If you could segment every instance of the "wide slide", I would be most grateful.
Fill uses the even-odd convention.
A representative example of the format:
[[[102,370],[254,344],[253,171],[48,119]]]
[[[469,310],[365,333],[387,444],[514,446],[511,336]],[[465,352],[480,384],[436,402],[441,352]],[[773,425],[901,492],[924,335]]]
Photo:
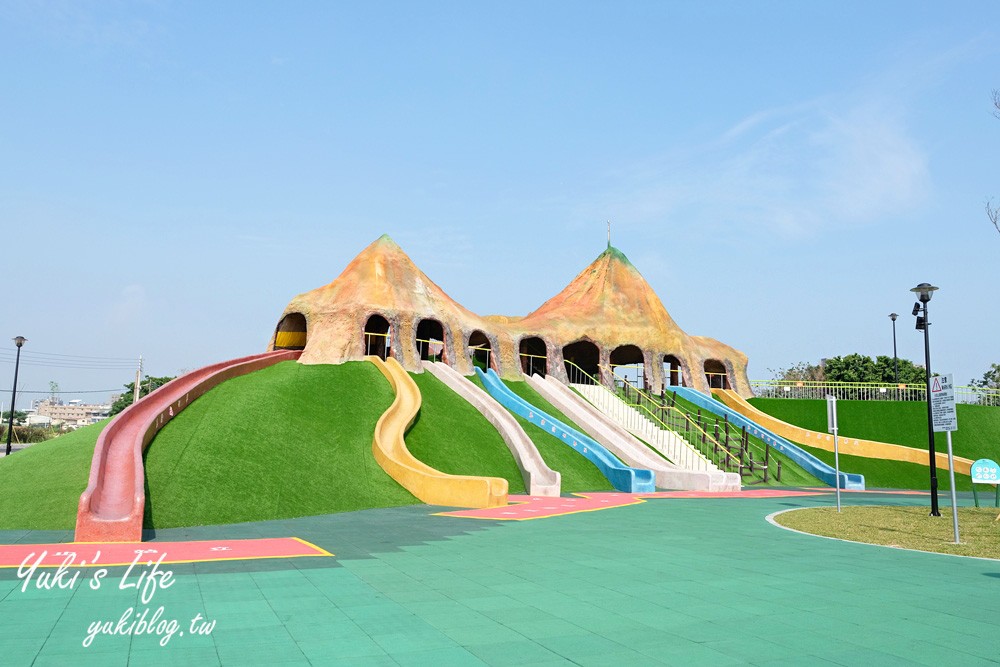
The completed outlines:
[[[302,351],[283,350],[245,357],[208,366],[176,378],[122,411],[102,431],[96,444],[87,486],[79,500],[75,536],[75,542],[141,542],[145,503],[143,453],[160,429],[193,401],[224,381],[288,360],[297,360]]]
[[[478,410],[497,430],[507,445],[521,472],[528,495],[559,497],[561,482],[560,473],[550,468],[545,462],[534,443],[511,414],[487,393],[449,366],[441,362],[422,361],[423,367]]]
[[[526,376],[530,386],[624,462],[633,467],[650,469],[654,472],[657,487],[669,489],[700,491],[739,491],[741,487],[739,474],[720,471],[698,471],[681,468],[655,453],[649,447],[552,376]]]
[[[413,456],[405,444],[404,435],[415,419],[421,407],[421,398],[418,386],[397,361],[391,357],[384,362],[378,356],[368,356],[368,360],[375,364],[389,382],[396,396],[393,402],[378,420],[373,437],[373,454],[379,465],[398,483],[424,503],[454,507],[482,508],[507,505],[508,483],[504,478],[451,475],[430,467]]]
[[[714,390],[715,395],[729,407],[776,434],[795,442],[829,451],[834,451],[833,435],[826,433],[814,432],[782,421],[761,411],[731,390]],[[839,449],[841,453],[862,457],[906,462],[929,466],[929,459],[926,451],[901,445],[840,436],[838,440]],[[972,459],[954,456],[955,472],[967,475],[971,474]],[[948,470],[948,458],[946,452],[937,452],[936,457],[937,468]]]
[[[590,437],[564,424],[526,401],[510,390],[492,369],[486,374],[477,368],[477,373],[489,393],[503,406],[557,437],[590,460],[618,491],[631,493],[650,492],[655,491],[655,479],[653,471],[625,466],[619,461],[602,445]]]
[[[806,471],[830,486],[837,486],[838,481],[835,469],[793,443],[711,397],[691,388],[675,386],[671,386],[668,390],[701,408],[722,417],[728,417],[730,423],[738,427],[746,427],[750,434],[759,438],[792,460]],[[865,490],[864,475],[840,472],[839,488],[851,490]]]

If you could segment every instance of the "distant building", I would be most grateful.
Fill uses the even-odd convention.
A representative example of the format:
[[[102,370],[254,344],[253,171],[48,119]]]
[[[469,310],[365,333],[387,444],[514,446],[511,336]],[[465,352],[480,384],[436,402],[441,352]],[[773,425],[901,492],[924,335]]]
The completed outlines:
[[[46,428],[52,426],[52,418],[45,415],[31,414],[29,413],[24,421],[24,424],[29,427],[41,427]]]
[[[36,408],[36,416],[50,418],[52,425],[64,424],[70,428],[77,428],[95,423],[107,418],[110,410],[111,405],[85,404],[78,400],[70,401],[66,403],[47,399],[39,402]]]

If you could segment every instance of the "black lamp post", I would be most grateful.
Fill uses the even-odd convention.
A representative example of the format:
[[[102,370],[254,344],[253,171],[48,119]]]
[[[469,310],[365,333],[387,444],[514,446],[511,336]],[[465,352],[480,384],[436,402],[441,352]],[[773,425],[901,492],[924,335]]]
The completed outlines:
[[[933,292],[940,288],[925,283],[921,283],[910,291],[919,295],[919,301],[915,303],[912,314],[916,317],[916,329],[924,332],[926,386],[926,394],[928,425],[929,458],[931,497],[931,516],[941,516],[938,503],[938,488],[935,443],[931,397],[931,368],[930,357],[928,304],[932,297]]]
[[[898,390],[899,379],[898,372],[898,360],[897,349],[896,330],[895,323],[898,317],[897,313],[891,313],[889,316],[892,322],[893,337],[894,365],[894,380],[897,386],[897,392]]]
[[[16,398],[16,390],[19,364],[20,350],[27,339],[22,336],[18,336],[13,339],[17,349],[14,378],[11,401],[7,434],[6,453],[7,457],[11,454],[11,449]]]

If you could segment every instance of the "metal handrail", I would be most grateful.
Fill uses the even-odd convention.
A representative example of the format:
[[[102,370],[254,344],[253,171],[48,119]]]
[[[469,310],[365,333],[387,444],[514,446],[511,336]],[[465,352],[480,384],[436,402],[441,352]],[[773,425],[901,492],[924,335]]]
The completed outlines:
[[[385,338],[385,354],[388,358],[391,347],[390,342],[390,333],[381,333],[364,331],[363,333],[365,340],[365,355],[370,356],[373,354],[371,348],[372,344],[371,337],[381,337]],[[384,360],[386,358],[379,355]]]
[[[422,357],[426,353],[428,357],[431,357],[430,348],[431,343],[440,344],[442,348],[440,355],[433,355],[443,358],[445,347],[444,341],[440,340],[423,339],[415,338],[415,342],[417,343],[418,355]],[[426,352],[420,348],[420,343],[424,343],[427,345]]]
[[[699,409],[695,412],[673,404],[669,404],[633,386],[627,384],[620,388],[626,401],[640,406],[645,402],[655,410],[670,411],[680,414],[701,432],[707,434],[709,442],[713,443],[713,449],[726,452],[729,457],[738,462],[738,470],[742,476],[760,477],[760,481],[767,482],[769,478],[770,460],[770,449],[766,442],[762,451],[760,446],[752,442],[745,429],[738,428],[725,418],[721,420],[715,415],[705,414]],[[780,461],[776,478],[780,480]],[[755,460],[754,451],[759,455]],[[629,394],[635,395],[632,400]]]
[[[628,406],[635,410],[631,418],[647,419],[660,429],[674,433],[684,439],[694,451],[688,451],[684,461],[673,461],[679,466],[692,468],[696,462],[692,457],[695,452],[721,470],[744,472],[745,465],[742,454],[738,457],[734,455],[730,447],[726,446],[683,411],[673,406],[658,404],[650,401],[650,406],[645,405],[641,401],[630,401],[628,395],[619,397]],[[579,379],[586,378],[590,381],[577,384],[600,384],[596,379],[574,363],[567,361],[573,376]],[[626,383],[635,393],[643,395],[641,391]],[[766,482],[766,470],[761,466],[755,466],[764,471]],[[752,464],[750,468],[752,474],[754,469]]]
[[[926,401],[926,383],[879,383],[773,380],[751,380],[750,385],[757,397],[767,398],[822,399],[831,394],[841,400],[884,400],[907,401]],[[1000,390],[966,386],[955,386],[956,400],[960,403],[994,406],[1000,406]]]

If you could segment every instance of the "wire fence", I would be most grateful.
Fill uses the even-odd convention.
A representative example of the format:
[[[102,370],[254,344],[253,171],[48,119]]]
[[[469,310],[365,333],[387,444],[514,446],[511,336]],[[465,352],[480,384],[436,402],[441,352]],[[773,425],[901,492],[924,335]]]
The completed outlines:
[[[761,398],[810,399],[824,399],[831,394],[840,400],[887,401],[926,401],[926,385],[922,383],[916,384],[866,383],[772,380],[751,380],[750,384],[755,396]],[[965,404],[1000,406],[1000,390],[983,389],[969,386],[955,386],[956,401]]]

